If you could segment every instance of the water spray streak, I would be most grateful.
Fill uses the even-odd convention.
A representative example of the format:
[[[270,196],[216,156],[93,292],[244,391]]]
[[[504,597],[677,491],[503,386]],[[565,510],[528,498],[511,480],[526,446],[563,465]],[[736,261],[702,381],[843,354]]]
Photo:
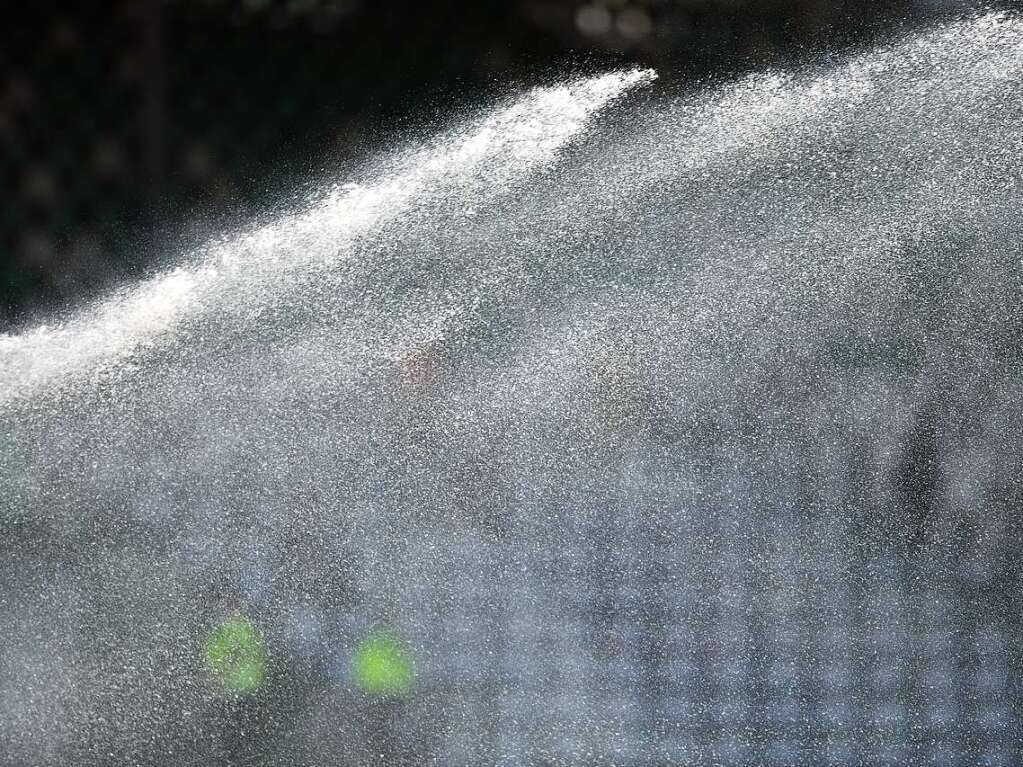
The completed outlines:
[[[84,315],[55,327],[44,326],[16,335],[0,335],[0,402],[29,393],[52,383],[91,376],[107,366],[123,363],[140,349],[157,344],[185,318],[204,311],[224,312],[232,302],[260,302],[285,270],[314,268],[345,258],[359,238],[378,236],[383,223],[446,203],[481,204],[554,160],[559,150],[579,135],[595,114],[633,88],[650,83],[656,76],[651,70],[633,70],[536,89],[473,126],[455,131],[434,142],[431,148],[388,161],[382,180],[365,185],[340,184],[300,214],[287,216],[227,242],[210,247],[200,267],[175,269],[136,288],[127,289]]]

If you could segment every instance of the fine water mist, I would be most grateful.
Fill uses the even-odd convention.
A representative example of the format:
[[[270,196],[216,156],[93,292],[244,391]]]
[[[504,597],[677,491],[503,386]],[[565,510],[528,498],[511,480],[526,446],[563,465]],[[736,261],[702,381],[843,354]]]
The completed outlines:
[[[0,765],[665,764],[1015,764],[1023,736],[1020,635],[1023,384],[1023,20],[990,13],[792,72],[763,72],[680,95],[640,69],[540,86],[468,118],[433,140],[377,160],[295,209],[212,241],[168,271],[52,322],[0,338],[0,701]]]

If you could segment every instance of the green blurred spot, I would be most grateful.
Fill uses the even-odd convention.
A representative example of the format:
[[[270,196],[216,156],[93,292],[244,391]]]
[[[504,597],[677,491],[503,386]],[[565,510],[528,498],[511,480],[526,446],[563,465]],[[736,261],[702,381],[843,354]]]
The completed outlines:
[[[265,678],[266,654],[263,640],[258,630],[248,618],[241,614],[229,618],[209,634],[205,643],[205,657],[209,670],[228,692],[238,695],[253,693],[261,687]]]
[[[375,633],[361,643],[356,650],[353,666],[356,683],[363,691],[374,695],[387,696],[403,695],[409,693],[414,680],[414,671],[411,659],[403,644],[388,633],[380,631]]]

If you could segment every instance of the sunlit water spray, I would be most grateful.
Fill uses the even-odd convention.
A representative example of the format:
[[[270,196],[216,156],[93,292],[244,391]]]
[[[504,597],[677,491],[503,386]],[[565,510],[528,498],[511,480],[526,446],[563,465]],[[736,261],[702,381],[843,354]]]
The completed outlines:
[[[173,270],[50,325],[0,338],[4,560],[0,739],[14,763],[479,763],[708,764],[1012,763],[1020,738],[1020,445],[1023,23],[991,14],[795,74],[763,73],[690,96],[649,91],[652,72],[622,72],[534,90],[416,150],[378,161],[372,174],[325,191],[304,208],[211,243]]]
[[[470,215],[550,163],[561,148],[579,136],[593,115],[634,87],[654,80],[654,72],[635,70],[538,89],[472,125],[452,131],[427,148],[383,162],[382,179],[366,184],[344,183],[325,191],[302,212],[279,218],[223,242],[215,242],[197,256],[198,266],[178,268],[105,302],[92,311],[54,327],[44,326],[17,336],[0,336],[0,347],[7,363],[0,381],[0,396],[11,398],[51,385],[71,384],[106,367],[113,371],[141,349],[172,342],[183,323],[234,311],[250,312],[254,307],[292,298],[280,295],[282,282],[289,279],[288,271],[301,270],[303,279],[322,269],[337,269],[340,262],[371,254],[395,239],[388,226],[408,227],[407,219],[439,212]]]

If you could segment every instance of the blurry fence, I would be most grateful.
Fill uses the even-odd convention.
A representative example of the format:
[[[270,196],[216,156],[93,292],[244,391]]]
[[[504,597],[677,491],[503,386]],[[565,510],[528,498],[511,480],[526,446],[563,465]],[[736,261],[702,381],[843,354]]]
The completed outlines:
[[[424,656],[423,684],[409,703],[412,721],[428,719],[442,735],[428,750],[440,763],[672,765],[676,764],[1007,765],[1017,763],[1022,735],[1019,632],[1023,618],[1014,606],[1022,584],[1014,560],[1019,533],[994,520],[957,532],[954,498],[935,503],[922,530],[897,485],[878,477],[853,428],[806,441],[799,452],[770,454],[732,440],[725,425],[716,454],[679,460],[648,435],[594,461],[593,473],[563,491],[521,505],[501,540],[494,542],[416,533],[369,556],[405,561],[410,592],[399,621]],[[986,504],[1005,503],[1004,491],[991,489]],[[937,462],[954,467],[957,458],[945,454]],[[937,495],[955,489],[938,481]],[[375,583],[359,585],[373,595]]]
[[[375,392],[373,401],[412,399],[405,424],[376,435],[378,453],[335,464],[287,465],[288,446],[257,440],[244,460],[225,454],[184,462],[174,449],[190,441],[188,426],[164,425],[160,450],[121,421],[121,407],[147,413],[160,391],[129,392],[107,417],[90,407],[54,414],[40,444],[22,442],[34,494],[19,482],[26,468],[8,435],[0,446],[2,525],[0,648],[4,655],[1,764],[385,764],[772,765],[1016,765],[1023,736],[1019,597],[1021,380],[1008,368],[971,388],[922,390],[955,401],[945,408],[917,403],[916,373],[882,353],[838,354],[825,344],[826,356],[840,361],[819,373],[791,363],[746,401],[677,413],[687,402],[652,395],[639,365],[601,370],[572,397],[572,423],[538,410],[495,441],[468,438],[431,404],[420,380]],[[217,654],[243,659],[224,696],[206,665],[217,627],[237,637]],[[353,424],[335,418],[304,436],[340,445]],[[408,660],[366,641],[382,626],[394,634]],[[259,481],[267,470],[286,477],[282,496]],[[379,426],[401,411],[362,414]],[[349,477],[340,505],[329,492]]]

